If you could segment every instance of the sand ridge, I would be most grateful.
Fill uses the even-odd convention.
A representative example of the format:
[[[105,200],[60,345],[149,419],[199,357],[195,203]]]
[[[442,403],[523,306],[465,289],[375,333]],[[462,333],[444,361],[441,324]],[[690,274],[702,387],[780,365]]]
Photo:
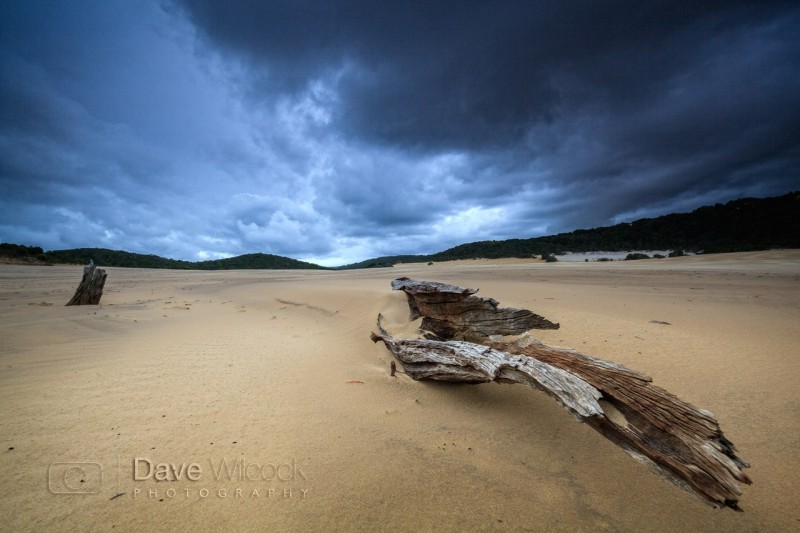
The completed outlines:
[[[387,530],[788,530],[800,523],[790,490],[798,483],[800,368],[796,348],[800,339],[800,254],[793,250],[617,263],[549,263],[511,260],[399,265],[393,268],[356,271],[249,271],[195,272],[111,268],[101,306],[63,308],[80,278],[80,267],[0,266],[0,404],[3,408],[0,455],[6,476],[0,488],[3,519],[10,529],[145,530],[182,529]],[[750,463],[754,486],[744,487],[743,514],[711,509],[648,472],[588,427],[578,424],[548,397],[525,388],[492,384],[473,386],[413,382],[404,376],[389,378],[390,353],[368,339],[378,312],[393,331],[413,334],[404,294],[390,291],[390,281],[402,275],[478,288],[505,306],[525,307],[561,323],[561,330],[533,332],[541,341],[620,362],[651,375],[657,384],[716,415],[726,434]],[[200,479],[134,480],[134,459],[141,465],[200,465]],[[84,487],[63,470],[83,462],[85,494],[64,494]]]

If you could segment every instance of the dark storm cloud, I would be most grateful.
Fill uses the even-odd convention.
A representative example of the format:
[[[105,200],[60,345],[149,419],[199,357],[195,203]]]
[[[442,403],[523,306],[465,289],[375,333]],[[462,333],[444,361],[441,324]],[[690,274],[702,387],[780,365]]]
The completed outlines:
[[[152,0],[132,3],[106,0],[81,3],[3,2],[0,15],[0,238],[47,247],[104,246],[192,259],[261,251],[338,265],[382,254],[433,252],[469,241],[533,236],[678,211],[745,196],[769,196],[800,188],[800,11],[795,2],[597,2],[527,1],[335,2]]]
[[[353,67],[338,83],[343,104],[338,118],[342,127],[361,137],[428,150],[440,148],[493,148],[521,138],[535,122],[552,122],[587,104],[606,103],[612,113],[630,114],[656,102],[668,86],[691,92],[695,88],[691,75],[716,60],[747,44],[765,47],[750,53],[797,55],[792,32],[797,30],[797,14],[791,3],[713,2],[493,2],[288,2],[184,0],[191,18],[214,43],[245,57],[256,66],[265,90],[294,91],[313,79],[351,63]],[[784,73],[756,68],[759,74],[790,76],[796,57],[781,57],[777,66]]]
[[[800,10],[793,2],[454,2],[357,2],[289,3],[186,1],[180,2],[196,26],[206,35],[208,46],[242,58],[249,65],[254,99],[299,91],[313,80],[330,80],[339,100],[331,124],[349,138],[424,154],[454,151],[469,154],[478,166],[461,169],[462,191],[447,189],[446,201],[457,201],[462,193],[482,206],[508,205],[516,196],[545,197],[563,210],[553,211],[547,227],[552,231],[606,223],[630,213],[657,213],[669,208],[692,209],[704,201],[723,201],[743,195],[777,194],[798,186],[800,112]],[[496,236],[525,235],[542,222],[542,205],[525,210],[524,205]],[[390,209],[374,220],[393,224]],[[560,189],[560,197],[546,191]]]
[[[0,188],[0,239],[40,245],[50,248],[101,246],[147,251],[157,243],[161,253],[192,253],[181,246],[165,246],[164,203],[178,204],[184,191],[174,173],[174,155],[163,149],[160,143],[140,134],[144,120],[162,110],[142,110],[139,105],[144,96],[142,68],[134,54],[122,55],[125,50],[147,55],[146,26],[142,28],[143,12],[104,2],[89,4],[5,2],[0,13]],[[172,224],[192,217],[178,211],[169,218]]]

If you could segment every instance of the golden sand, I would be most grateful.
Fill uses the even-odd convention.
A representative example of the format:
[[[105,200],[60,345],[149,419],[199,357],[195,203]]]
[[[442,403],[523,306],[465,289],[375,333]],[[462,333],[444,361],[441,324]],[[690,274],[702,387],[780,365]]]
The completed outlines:
[[[800,251],[775,251],[615,263],[551,263],[511,260],[399,265],[395,268],[339,272],[311,271],[240,271],[196,272],[111,268],[101,306],[64,307],[81,277],[81,268],[0,265],[0,459],[2,466],[0,505],[3,530],[356,530],[783,531],[800,528],[800,516],[793,492],[800,482]],[[616,361],[652,375],[656,384],[713,413],[751,467],[752,486],[743,488],[742,513],[713,509],[655,476],[590,428],[577,423],[549,397],[520,386],[423,383],[389,375],[390,353],[368,339],[378,312],[385,314],[390,331],[411,332],[404,294],[391,292],[390,281],[401,275],[477,288],[506,306],[529,308],[562,325],[560,330],[532,332],[544,342]]]

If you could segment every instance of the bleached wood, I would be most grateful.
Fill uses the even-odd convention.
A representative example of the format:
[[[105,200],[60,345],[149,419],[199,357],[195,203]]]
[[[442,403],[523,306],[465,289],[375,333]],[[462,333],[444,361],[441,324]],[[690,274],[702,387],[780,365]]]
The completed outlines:
[[[419,281],[407,278],[398,278],[392,282],[392,289],[406,292],[411,310],[411,320],[423,316],[422,329],[441,338],[454,338],[458,332],[468,329],[474,335],[511,335],[520,334],[531,329],[558,329],[560,325],[528,310],[512,308],[499,308],[496,299],[473,296],[479,289],[463,288],[436,282]]]
[[[752,480],[741,470],[749,464],[737,456],[734,445],[724,436],[717,421],[710,412],[697,408],[652,383],[650,376],[618,364],[573,351],[549,347],[527,335],[508,341],[499,332],[518,328],[503,326],[503,315],[511,323],[524,314],[509,313],[496,315],[494,330],[484,318],[486,314],[464,312],[479,305],[469,301],[477,291],[444,284],[399,278],[392,283],[392,287],[407,292],[412,319],[423,317],[422,329],[427,339],[397,340],[384,329],[378,316],[378,334],[372,334],[373,341],[382,341],[398,360],[407,374],[415,380],[424,379],[478,383],[490,381],[521,383],[545,391],[581,421],[585,422],[657,474],[713,506],[726,506],[738,510],[738,499],[742,493],[740,483],[750,484]],[[431,335],[426,326],[427,313],[434,314],[436,323],[447,323]],[[490,299],[480,299],[496,310],[498,303]]]

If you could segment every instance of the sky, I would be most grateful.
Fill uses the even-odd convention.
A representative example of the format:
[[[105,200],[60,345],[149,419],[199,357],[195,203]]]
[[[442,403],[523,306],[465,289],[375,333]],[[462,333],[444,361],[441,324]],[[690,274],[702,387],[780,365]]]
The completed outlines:
[[[54,248],[102,247],[197,261],[263,251],[332,267],[384,255],[437,252],[468,241],[533,237],[678,212],[743,197],[769,197],[800,189],[800,4],[793,2],[688,1],[424,1],[116,0],[70,1],[3,0],[0,4],[0,241]]]

